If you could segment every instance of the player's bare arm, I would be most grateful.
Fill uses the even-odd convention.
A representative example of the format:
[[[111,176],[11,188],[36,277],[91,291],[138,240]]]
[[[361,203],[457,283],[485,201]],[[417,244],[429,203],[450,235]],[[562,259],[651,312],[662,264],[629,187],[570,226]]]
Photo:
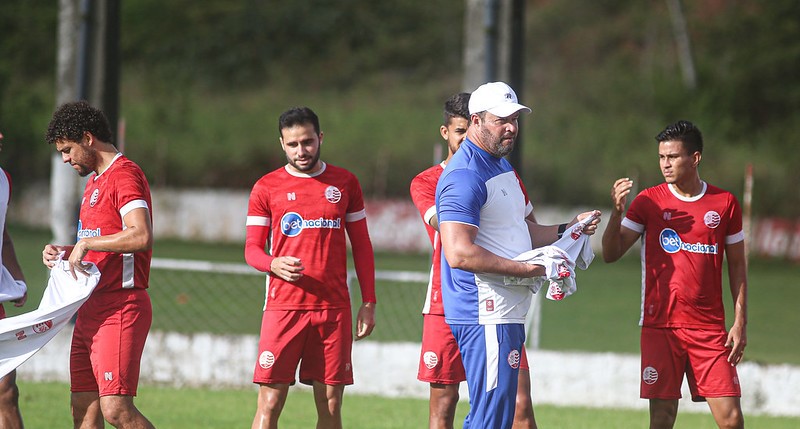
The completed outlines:
[[[744,241],[726,245],[725,251],[727,259],[731,294],[733,301],[734,322],[729,330],[726,347],[730,347],[731,351],[727,359],[730,364],[734,366],[741,362],[747,342],[746,328],[747,322],[747,272]]]
[[[126,226],[123,230],[111,235],[83,238],[75,244],[69,256],[70,271],[74,278],[77,278],[76,271],[87,275],[86,266],[82,260],[90,250],[102,252],[125,253],[132,253],[146,251],[152,248],[153,242],[153,231],[148,208],[136,208],[124,215],[123,221]]]
[[[627,201],[627,197],[631,192],[633,185],[633,181],[628,178],[619,178],[613,185],[611,191],[611,196],[613,208],[611,213],[602,238],[603,260],[608,263],[617,261],[635,242],[639,238],[640,234],[630,229],[621,227],[622,218],[624,214]]]
[[[8,231],[6,226],[4,226],[3,236],[2,263],[10,273],[13,279],[18,280],[25,281],[24,275],[18,261],[12,239]],[[16,307],[20,307],[24,305],[27,300],[27,291],[21,298],[11,301]]]
[[[545,276],[546,272],[543,266],[514,261],[497,255],[476,244],[475,240],[479,229],[473,226],[454,222],[445,222],[440,224],[442,248],[448,263],[451,267],[475,273],[487,273],[518,277],[530,277]]]
[[[531,239],[533,248],[536,248],[552,244],[560,238],[558,236],[560,225],[542,225],[537,222],[532,212],[526,219],[526,221]],[[596,215],[598,217],[583,228],[584,234],[591,235],[596,233],[599,224],[601,220],[600,216],[601,214],[599,210],[591,210],[593,211],[584,212],[578,215],[569,222],[565,224],[565,229],[569,229],[573,225],[590,216]]]

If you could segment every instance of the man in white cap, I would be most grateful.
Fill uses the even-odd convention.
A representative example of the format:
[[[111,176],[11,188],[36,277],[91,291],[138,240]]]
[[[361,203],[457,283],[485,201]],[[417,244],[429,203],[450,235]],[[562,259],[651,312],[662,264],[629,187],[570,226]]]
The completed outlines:
[[[569,223],[558,225],[541,225],[532,220],[533,206],[524,193],[520,179],[508,161],[503,158],[513,150],[518,130],[518,119],[522,113],[530,113],[531,109],[519,103],[515,92],[505,83],[493,82],[482,85],[472,93],[469,103],[470,122],[466,138],[443,172],[436,189],[436,202],[443,252],[441,274],[445,318],[456,338],[465,368],[470,399],[470,411],[464,422],[464,428],[511,428],[513,423],[520,357],[525,340],[524,322],[533,296],[527,287],[505,284],[504,276],[520,277],[552,276],[544,266],[519,262],[511,259],[525,252],[555,242],[568,227],[595,212],[582,213]],[[595,234],[599,218],[585,228],[584,233]]]

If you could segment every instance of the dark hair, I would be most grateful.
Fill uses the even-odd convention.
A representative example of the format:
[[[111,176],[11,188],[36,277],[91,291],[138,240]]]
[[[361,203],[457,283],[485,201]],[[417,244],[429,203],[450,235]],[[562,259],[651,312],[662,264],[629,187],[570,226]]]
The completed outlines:
[[[293,107],[280,115],[279,120],[279,134],[282,135],[281,131],[286,128],[290,128],[297,125],[306,124],[312,124],[317,135],[320,135],[320,126],[318,117],[309,107]]]
[[[468,107],[470,95],[471,94],[463,92],[454,95],[447,99],[444,105],[444,126],[448,125],[453,118],[460,117],[469,121],[470,117]]]
[[[102,111],[93,107],[87,102],[83,100],[81,101],[64,103],[55,111],[47,129],[46,139],[49,144],[52,144],[59,140],[66,140],[75,142],[79,142],[84,137],[84,133],[88,132],[101,141],[113,144],[113,138],[108,120]]]
[[[654,138],[659,143],[667,141],[681,141],[685,149],[691,154],[695,152],[703,153],[703,140],[701,132],[695,125],[688,121],[682,120],[669,125]]]

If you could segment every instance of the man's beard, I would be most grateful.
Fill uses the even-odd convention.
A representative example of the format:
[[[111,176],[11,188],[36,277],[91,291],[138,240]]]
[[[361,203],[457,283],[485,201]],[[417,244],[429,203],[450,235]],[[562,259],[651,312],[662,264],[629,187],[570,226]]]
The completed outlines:
[[[490,142],[487,146],[490,150],[492,155],[496,157],[501,158],[506,156],[512,152],[514,148],[514,142],[515,138],[513,135],[511,138],[511,143],[507,145],[503,145],[503,142],[505,135],[498,138],[494,137],[488,130],[485,129],[481,131],[482,137],[485,142]]]
[[[320,156],[321,148],[318,148],[316,154],[311,158],[311,162],[304,166],[297,164],[294,160],[287,157],[288,162],[292,167],[298,171],[303,172],[307,172],[313,170],[318,164]]]

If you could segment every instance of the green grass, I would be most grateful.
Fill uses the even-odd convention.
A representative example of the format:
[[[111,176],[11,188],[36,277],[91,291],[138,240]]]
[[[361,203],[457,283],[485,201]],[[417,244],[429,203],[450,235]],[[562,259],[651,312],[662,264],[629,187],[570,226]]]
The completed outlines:
[[[638,257],[627,257],[614,264],[605,264],[598,256],[588,271],[578,271],[578,292],[562,302],[544,301],[542,307],[541,347],[550,350],[574,350],[599,352],[638,353],[640,293],[640,271]],[[150,291],[154,305],[154,329],[188,332],[243,333],[258,334],[264,289],[263,276],[225,276],[217,274],[177,275],[154,269]],[[800,301],[800,289],[797,284],[800,267],[780,261],[755,260],[750,265],[748,343],[744,360],[770,364],[785,363],[800,365],[800,342],[785,340],[795,337],[795,327],[800,325],[800,312],[796,312],[796,303]],[[426,285],[380,281],[377,285],[378,300],[377,325],[371,340],[386,341],[419,341],[422,320],[420,313]],[[20,309],[5,305],[9,315],[29,311],[39,300],[46,281],[46,271],[40,261],[41,249],[50,236],[47,232],[11,226],[11,233],[30,287],[29,304]],[[238,244],[187,243],[173,240],[158,240],[154,249],[155,257],[211,260],[229,262],[243,262],[242,246]],[[375,266],[380,270],[407,270],[424,272],[428,269],[429,255],[377,253]],[[731,316],[729,291],[724,279],[725,300],[729,321]],[[354,301],[358,301],[358,288],[354,287]]]
[[[216,390],[180,389],[149,386],[141,386],[136,401],[137,406],[157,427],[175,429],[191,428],[222,429],[250,427],[255,409],[256,389]],[[427,401],[420,399],[397,399],[346,394],[343,407],[343,427],[358,429],[394,429],[427,427]],[[581,429],[646,427],[648,419],[646,410],[593,409],[589,408],[564,408],[537,404],[535,411],[539,427]],[[69,387],[62,383],[44,383],[20,381],[21,399],[20,405],[27,428],[69,427],[70,423]],[[280,421],[282,429],[303,429],[313,427],[317,418],[310,391],[292,388]],[[747,426],[762,429],[787,429],[800,427],[800,418],[757,416],[746,416]],[[716,428],[710,413],[696,413],[680,412],[675,429],[709,429]],[[462,400],[457,410],[456,427],[460,427],[468,408],[468,403]]]

